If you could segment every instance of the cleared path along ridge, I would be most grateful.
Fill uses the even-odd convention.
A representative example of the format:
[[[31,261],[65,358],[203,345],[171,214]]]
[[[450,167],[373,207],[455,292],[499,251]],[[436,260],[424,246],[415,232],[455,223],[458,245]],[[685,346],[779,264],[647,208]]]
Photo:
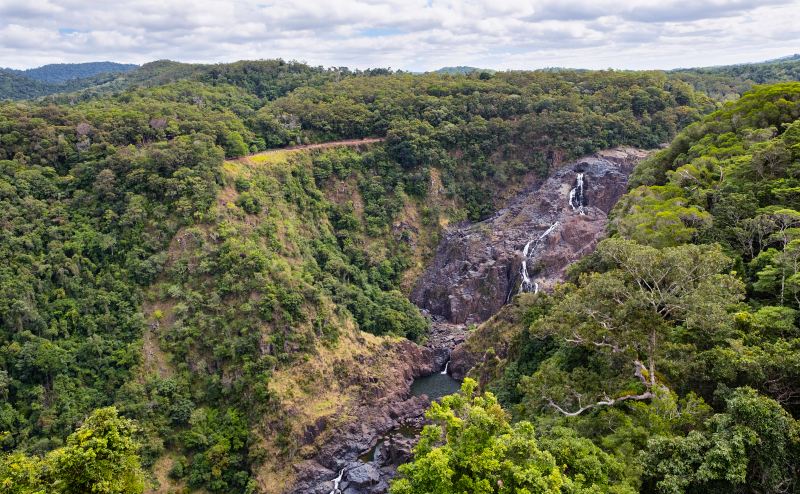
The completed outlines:
[[[356,147],[362,145],[381,142],[386,139],[382,137],[374,138],[353,139],[333,141],[313,144],[301,145],[272,149],[251,154],[235,159],[242,159],[290,151],[295,151],[321,149],[336,147]]]

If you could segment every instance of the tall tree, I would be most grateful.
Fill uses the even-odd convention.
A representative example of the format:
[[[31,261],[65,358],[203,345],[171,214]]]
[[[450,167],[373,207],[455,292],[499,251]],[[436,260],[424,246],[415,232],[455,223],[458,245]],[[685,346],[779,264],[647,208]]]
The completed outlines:
[[[668,333],[679,325],[700,342],[731,327],[732,318],[727,311],[743,297],[743,284],[730,274],[721,274],[731,263],[718,246],[683,245],[661,249],[640,245],[633,241],[615,238],[606,240],[598,246],[598,254],[612,269],[582,277],[579,287],[564,297],[547,316],[536,323],[543,332],[559,336],[569,345],[599,354],[594,369],[604,368],[605,375],[587,373],[586,369],[579,368],[570,374],[558,361],[549,362],[528,385],[538,386],[538,393],[549,406],[565,415],[577,415],[599,406],[610,406],[626,400],[646,400],[652,398],[659,385],[657,363],[660,353],[660,345]]]

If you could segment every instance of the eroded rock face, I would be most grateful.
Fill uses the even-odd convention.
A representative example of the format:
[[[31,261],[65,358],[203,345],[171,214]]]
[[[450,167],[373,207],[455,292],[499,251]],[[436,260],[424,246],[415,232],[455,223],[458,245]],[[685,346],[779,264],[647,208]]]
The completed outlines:
[[[431,403],[426,397],[411,396],[410,386],[414,379],[438,371],[434,350],[406,340],[398,342],[395,347],[387,351],[386,357],[394,362],[395,372],[370,388],[370,394],[350,413],[355,419],[347,420],[337,426],[327,423],[321,424],[319,430],[307,431],[310,439],[327,427],[333,427],[332,439],[320,448],[314,457],[294,465],[298,480],[290,491],[294,494],[305,494],[309,493],[328,494],[333,488],[333,480],[343,468],[344,474],[339,487],[340,492],[359,493],[386,492],[388,481],[393,475],[396,467],[382,471],[379,465],[357,461],[359,456],[374,446],[381,436],[401,427],[421,423],[425,411]],[[366,388],[365,384],[354,381],[350,384]]]
[[[452,350],[449,368],[448,370],[454,379],[462,381],[473,367],[477,364],[479,356],[469,351],[464,344],[460,344]]]
[[[447,231],[433,262],[417,283],[410,299],[420,307],[455,324],[483,322],[493,315],[519,291],[524,279],[522,266],[525,260],[530,282],[528,289],[549,289],[563,278],[567,266],[593,250],[605,232],[608,213],[627,188],[627,179],[635,164],[647,155],[646,151],[630,148],[616,148],[585,157],[568,164],[553,172],[547,180],[515,197],[508,206],[486,220]],[[575,198],[579,183],[579,174],[583,180],[583,200]],[[528,244],[528,256],[522,254]]]

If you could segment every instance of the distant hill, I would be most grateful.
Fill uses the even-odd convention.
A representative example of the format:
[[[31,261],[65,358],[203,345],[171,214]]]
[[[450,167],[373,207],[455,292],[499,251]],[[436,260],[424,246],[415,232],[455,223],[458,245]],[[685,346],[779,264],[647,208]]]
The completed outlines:
[[[434,71],[435,73],[453,75],[465,75],[477,72],[484,72],[493,73],[497,71],[490,69],[484,69],[475,67],[467,66],[453,66],[451,67],[443,67]]]
[[[788,56],[761,62],[709,67],[677,69],[668,72],[672,75],[693,85],[695,89],[704,92],[713,98],[719,100],[728,100],[735,99],[756,84],[766,84],[787,81],[800,81],[800,53]]]
[[[775,62],[799,61],[800,61],[800,54],[792,54],[794,55],[790,55],[773,59],[765,61],[764,63]]]
[[[132,64],[124,64],[106,61],[104,62],[96,62],[65,64],[49,64],[36,68],[24,70],[11,70],[15,73],[38,81],[49,83],[63,83],[71,80],[87,78],[100,74],[109,73],[107,74],[128,72],[138,68],[138,65]]]
[[[260,98],[271,100],[301,86],[314,86],[349,75],[379,75],[391,73],[388,69],[351,70],[343,68],[312,67],[302,63],[277,59],[268,60],[241,61],[222,64],[193,64],[164,60],[155,61],[139,66],[109,62],[98,62],[78,64],[53,64],[26,70],[0,69],[0,101],[49,97],[58,102],[85,100],[105,94],[120,92],[132,87],[151,87],[182,80],[189,80],[213,84],[230,84],[247,89]],[[767,61],[724,66],[677,69],[664,72],[671,78],[682,80],[717,101],[736,99],[755,84],[800,80],[800,53]],[[467,66],[450,66],[441,68],[431,73],[455,76],[485,75],[494,74],[496,70]],[[545,68],[534,72],[580,72],[584,69]]]
[[[125,73],[134,71],[140,67],[133,64],[123,64],[111,62],[92,62],[73,64],[51,64],[36,68],[24,70],[20,70],[4,68],[0,69],[0,100],[17,99],[31,99],[58,93],[72,92],[106,83]]]

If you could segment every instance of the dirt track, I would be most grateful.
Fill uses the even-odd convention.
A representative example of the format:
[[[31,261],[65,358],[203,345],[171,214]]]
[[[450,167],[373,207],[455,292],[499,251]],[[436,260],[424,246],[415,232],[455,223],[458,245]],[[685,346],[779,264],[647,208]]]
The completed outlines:
[[[333,141],[315,144],[301,145],[272,149],[247,155],[240,158],[239,159],[271,154],[288,151],[322,149],[334,147],[347,146],[352,147],[384,141],[385,138],[380,138],[372,138],[356,139]]]

